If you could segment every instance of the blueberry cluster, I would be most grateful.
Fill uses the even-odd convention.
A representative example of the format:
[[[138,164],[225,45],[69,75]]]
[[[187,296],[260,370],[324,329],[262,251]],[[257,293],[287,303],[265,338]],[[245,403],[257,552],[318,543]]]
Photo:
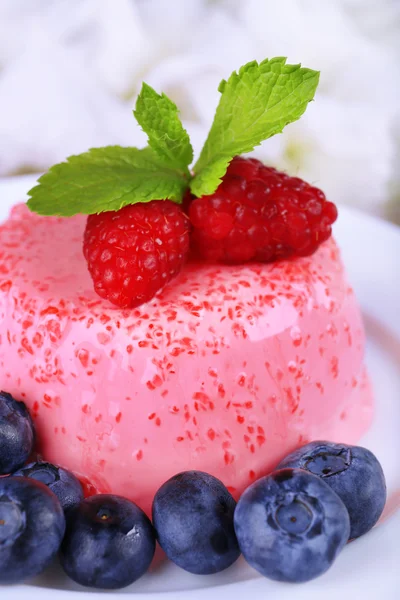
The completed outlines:
[[[131,584],[147,571],[154,556],[156,541],[155,531],[149,519],[138,506],[126,499],[112,495],[97,495],[85,500],[82,485],[74,475],[61,467],[42,461],[31,462],[25,465],[34,451],[35,433],[33,423],[24,404],[15,400],[10,394],[0,392],[0,475],[5,476],[0,478],[0,585],[20,583],[41,573],[59,553],[62,568],[72,579],[84,586],[106,589],[118,589]]]
[[[0,584],[20,583],[42,572],[58,553],[65,573],[79,584],[93,588],[116,589],[130,585],[147,571],[153,559],[157,540],[169,559],[186,571],[201,575],[216,573],[228,568],[242,554],[248,563],[266,577],[283,582],[305,582],[323,574],[332,564],[348,540],[363,535],[373,527],[382,513],[386,499],[386,484],[381,466],[375,456],[365,448],[320,441],[310,443],[287,456],[273,473],[256,481],[243,494],[237,503],[222,482],[211,475],[197,471],[188,471],[172,477],[158,490],[153,503],[153,524],[141,509],[131,501],[115,495],[98,495],[85,499],[80,481],[63,468],[41,461],[27,463],[34,449],[35,433],[33,424],[25,405],[6,393],[0,392],[0,547]]]

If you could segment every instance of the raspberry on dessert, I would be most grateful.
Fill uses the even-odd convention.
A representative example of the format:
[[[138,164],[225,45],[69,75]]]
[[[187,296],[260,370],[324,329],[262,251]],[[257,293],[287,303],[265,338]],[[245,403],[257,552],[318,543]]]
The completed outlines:
[[[226,174],[217,190],[211,195],[185,200],[193,227],[192,242],[195,253],[203,258],[232,263],[251,261],[270,262],[284,258],[311,255],[331,234],[331,226],[337,217],[336,205],[326,200],[322,191],[297,178],[291,177],[271,167],[267,167],[257,160],[235,157],[230,164]]]
[[[87,222],[84,238],[84,253],[96,292],[103,298],[122,308],[134,308],[149,300],[180,271],[189,249],[189,221],[179,206],[168,200],[160,201],[156,200],[145,204],[141,203],[127,206],[116,212],[111,211],[89,216]]]

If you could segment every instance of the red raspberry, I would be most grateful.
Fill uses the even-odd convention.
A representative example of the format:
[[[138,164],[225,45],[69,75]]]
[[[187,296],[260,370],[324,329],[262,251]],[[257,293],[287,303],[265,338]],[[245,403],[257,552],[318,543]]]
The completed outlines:
[[[269,262],[284,258],[311,255],[331,234],[331,226],[337,217],[337,210],[334,204],[327,201],[322,191],[309,185],[300,179],[291,177],[270,167],[265,166],[258,160],[235,157],[230,164],[222,182],[214,194],[189,200],[189,214],[193,227],[192,242],[195,253],[204,258],[232,263],[253,261]]]
[[[84,253],[94,283],[95,291],[103,298],[122,308],[134,308],[149,300],[180,271],[189,250],[189,233],[190,225],[188,219],[179,206],[168,200],[162,201],[157,200],[146,203],[141,203],[127,206],[116,212],[106,212],[88,217],[84,238]]]

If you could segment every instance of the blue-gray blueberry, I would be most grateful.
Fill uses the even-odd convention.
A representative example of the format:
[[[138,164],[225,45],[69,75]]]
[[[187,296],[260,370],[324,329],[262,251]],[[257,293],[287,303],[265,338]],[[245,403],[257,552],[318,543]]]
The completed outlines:
[[[386,502],[386,484],[383,470],[378,460],[372,452],[365,448],[323,441],[315,441],[304,446],[286,457],[277,468],[284,468],[288,467],[304,469],[318,476],[337,493],[344,503],[349,513],[351,526],[350,539],[357,538],[366,533],[375,525],[382,513]]]
[[[70,472],[62,468],[46,462],[34,462],[23,467],[14,473],[13,476],[28,477],[40,481],[46,485],[58,498],[64,511],[70,510],[80,504],[84,497],[83,489],[81,484],[77,478]]]
[[[350,529],[349,515],[345,506],[337,494],[317,476],[299,469],[285,469],[276,472],[253,483],[244,493],[238,502],[234,518],[235,528],[241,551],[249,564],[266,577],[275,580],[287,582],[305,582],[322,575],[332,564],[348,540]]]
[[[84,500],[79,506],[68,513],[66,534],[61,549],[60,558],[62,567],[70,578],[84,586],[103,589],[117,589],[125,587],[139,579],[148,569],[155,553],[155,532],[149,519],[137,505],[124,498],[113,495],[97,495]]]
[[[38,481],[19,477],[6,477],[0,479],[0,584],[13,584],[20,583],[41,573],[52,560],[58,551],[65,531],[65,519],[63,510],[56,496],[45,485]]]
[[[236,502],[223,483],[211,475],[198,471],[189,471],[178,474],[163,484],[156,494],[153,504],[153,521],[159,542],[169,559],[186,571],[196,574],[212,574],[224,570],[235,562],[240,554],[233,523],[233,518]]]
[[[21,467],[28,459],[33,450],[35,441],[35,432],[33,423],[29,413],[24,403],[16,400],[8,393],[4,392],[0,392],[0,475],[8,475]]]

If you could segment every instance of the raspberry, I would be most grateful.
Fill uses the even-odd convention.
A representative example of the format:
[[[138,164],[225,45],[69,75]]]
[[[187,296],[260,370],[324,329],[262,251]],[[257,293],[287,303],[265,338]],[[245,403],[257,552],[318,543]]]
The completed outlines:
[[[230,164],[222,182],[214,194],[198,198],[186,198],[186,204],[193,227],[192,242],[194,253],[203,258],[231,263],[252,261],[270,262],[285,258],[310,255],[331,235],[331,226],[337,217],[337,210],[334,204],[327,201],[322,191],[297,178],[289,176],[263,164],[258,160],[235,157]]]
[[[187,217],[179,206],[168,200],[161,201],[156,200],[148,203],[140,203],[128,206],[116,212],[106,212],[88,217],[84,238],[84,253],[96,292],[103,298],[122,308],[134,308],[149,300],[180,271],[189,250],[189,233],[190,225]]]

